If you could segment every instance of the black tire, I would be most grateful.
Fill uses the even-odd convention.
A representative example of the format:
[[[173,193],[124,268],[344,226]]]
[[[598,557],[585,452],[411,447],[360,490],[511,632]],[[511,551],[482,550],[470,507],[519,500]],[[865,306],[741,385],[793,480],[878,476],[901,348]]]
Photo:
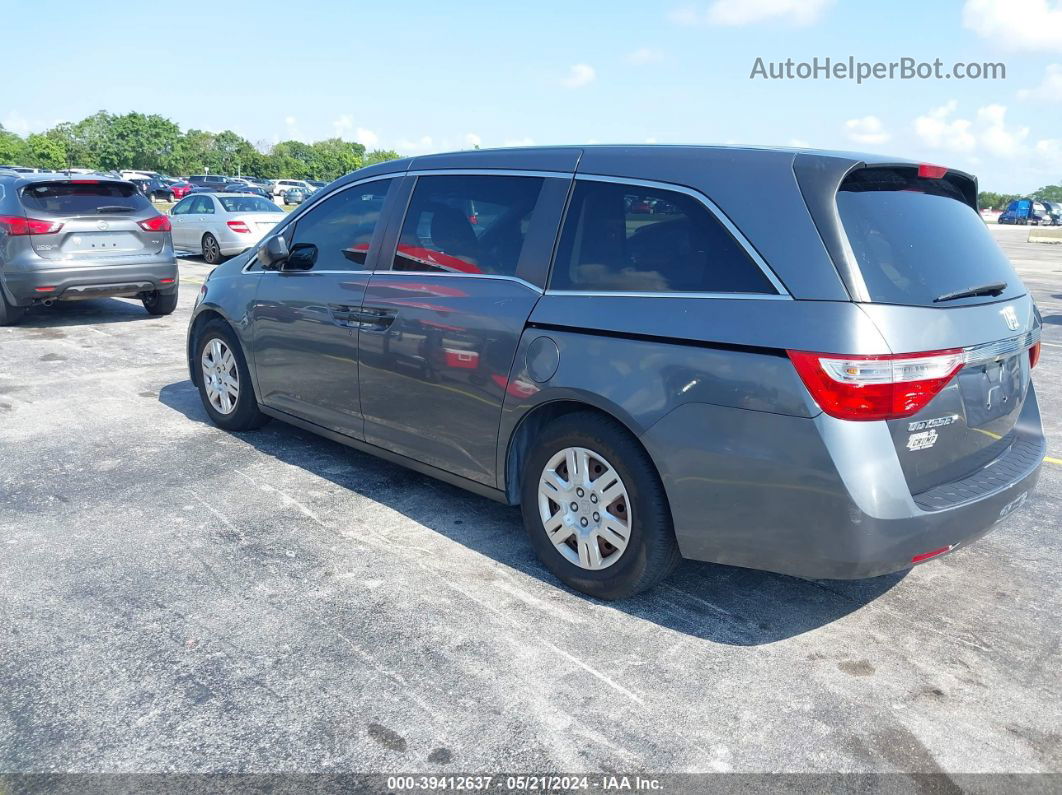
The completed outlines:
[[[150,315],[157,316],[163,316],[171,314],[175,311],[179,297],[177,288],[169,291],[160,291],[158,290],[143,294],[141,298],[143,304],[146,310]]]
[[[176,273],[173,288],[166,290],[158,290],[142,293],[140,297],[146,311],[153,316],[165,316],[171,314],[175,311],[179,297],[179,273]]]
[[[25,308],[15,306],[8,302],[2,285],[0,285],[0,326],[9,326],[17,324],[25,314]]]
[[[623,599],[653,587],[669,575],[681,560],[674,532],[670,509],[661,480],[649,455],[633,436],[618,422],[596,412],[578,412],[561,417],[548,425],[533,443],[524,465],[521,487],[521,507],[525,529],[538,556],[554,575],[571,588],[601,599]],[[581,567],[567,559],[548,538],[539,511],[538,485],[544,469],[554,455],[569,447],[583,447],[608,460],[626,487],[631,521],[627,545],[615,562],[603,569],[593,570]]]
[[[203,405],[212,422],[217,426],[228,431],[245,431],[259,428],[269,422],[270,418],[259,410],[245,358],[233,331],[223,320],[216,319],[207,322],[196,335],[193,365],[196,369],[196,380]],[[217,410],[209,398],[202,364],[204,351],[216,339],[220,340],[232,353],[238,375],[238,394],[232,410],[227,413]]]
[[[214,265],[220,264],[223,258],[218,241],[210,232],[204,235],[201,243],[202,255],[204,260],[207,264]]]

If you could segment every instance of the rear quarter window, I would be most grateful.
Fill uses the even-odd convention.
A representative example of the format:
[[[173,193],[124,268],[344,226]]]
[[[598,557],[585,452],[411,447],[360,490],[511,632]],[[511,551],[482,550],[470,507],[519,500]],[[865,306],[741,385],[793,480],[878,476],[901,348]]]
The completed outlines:
[[[919,178],[915,168],[868,168],[855,171],[842,182],[835,200],[844,231],[872,302],[925,306],[950,306],[990,302],[1012,298],[1024,294],[1022,283],[976,210],[967,203],[959,187],[948,179]],[[944,302],[936,300],[959,291],[996,283],[1007,283],[1003,293]]]
[[[132,185],[123,183],[57,182],[32,184],[23,188],[21,196],[23,206],[29,211],[68,216],[88,213],[93,214],[101,212],[134,212],[149,208],[151,203]]]
[[[551,289],[576,291],[777,294],[773,284],[731,234],[703,203],[686,193],[624,184],[583,180],[577,182],[565,220],[550,285]]]

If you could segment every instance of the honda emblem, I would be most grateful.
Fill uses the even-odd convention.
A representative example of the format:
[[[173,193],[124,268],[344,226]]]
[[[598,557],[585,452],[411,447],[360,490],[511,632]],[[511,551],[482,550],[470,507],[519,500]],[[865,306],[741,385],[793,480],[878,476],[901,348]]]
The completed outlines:
[[[1005,323],[1010,330],[1018,330],[1021,326],[1016,313],[1012,306],[1007,306],[1001,310],[1001,314]]]

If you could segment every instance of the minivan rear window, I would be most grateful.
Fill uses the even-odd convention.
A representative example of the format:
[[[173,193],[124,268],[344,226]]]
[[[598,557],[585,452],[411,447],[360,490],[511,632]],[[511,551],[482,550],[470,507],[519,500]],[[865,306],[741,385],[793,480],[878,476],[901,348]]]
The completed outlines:
[[[700,201],[684,193],[636,185],[580,180],[576,184],[565,221],[550,285],[553,290],[609,292],[777,293],[769,280],[723,225]]]
[[[841,221],[872,302],[941,307],[992,302],[1022,295],[1025,288],[979,215],[966,201],[959,187],[949,179],[921,178],[913,168],[868,168],[856,170],[841,183],[836,200]],[[1002,292],[942,301],[962,291],[1006,283]]]
[[[115,182],[44,182],[29,185],[22,190],[22,203],[27,210],[62,216],[111,213],[134,212],[150,207],[148,200],[131,184]]]

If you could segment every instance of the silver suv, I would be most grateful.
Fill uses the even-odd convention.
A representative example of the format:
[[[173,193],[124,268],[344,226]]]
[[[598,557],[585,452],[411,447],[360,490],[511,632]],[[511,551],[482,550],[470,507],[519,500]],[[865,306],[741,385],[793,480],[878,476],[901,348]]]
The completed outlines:
[[[247,431],[274,417],[520,508],[533,547],[550,570],[572,587],[601,598],[625,597],[660,581],[682,556],[821,579],[870,577],[927,561],[973,541],[1026,503],[1046,450],[1031,373],[1039,353],[1040,317],[1033,300],[977,214],[975,178],[952,169],[873,155],[714,147],[583,147],[463,152],[395,161],[362,169],[329,186],[284,220],[259,247],[217,268],[203,288],[188,331],[188,361],[208,416],[222,428]]]
[[[174,312],[178,296],[178,270],[171,239],[169,217],[160,214],[132,183],[103,177],[67,177],[55,174],[32,175],[0,171],[0,326],[14,323],[31,305],[109,296],[139,297],[150,314],[165,315]]]

